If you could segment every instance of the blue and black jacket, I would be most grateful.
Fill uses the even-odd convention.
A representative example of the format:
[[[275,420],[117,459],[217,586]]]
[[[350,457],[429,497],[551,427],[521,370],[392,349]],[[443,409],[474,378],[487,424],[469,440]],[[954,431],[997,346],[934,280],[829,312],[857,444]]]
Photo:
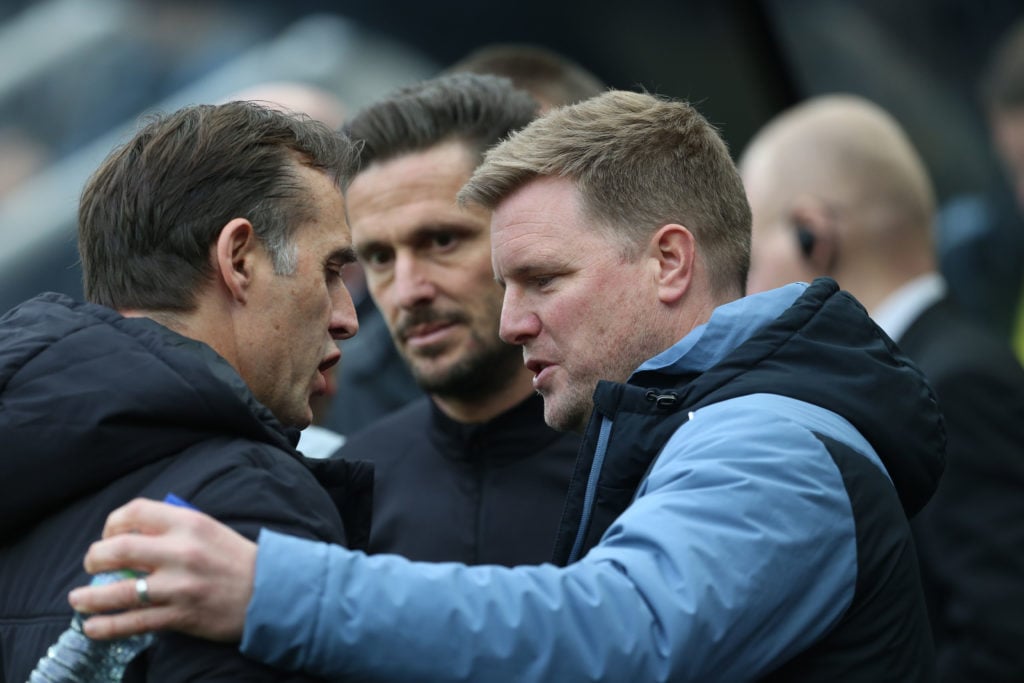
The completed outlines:
[[[707,323],[637,369],[626,384],[601,383],[595,394],[595,411],[582,446],[577,479],[565,511],[556,564],[514,568],[419,564],[388,556],[370,557],[265,531],[260,538],[255,591],[248,613],[242,651],[270,663],[332,676],[358,675],[387,680],[452,681],[657,681],[837,680],[926,681],[934,678],[934,656],[907,518],[928,501],[942,468],[945,434],[935,399],[925,380],[853,299],[827,279],[810,286],[796,284],[720,306]]]

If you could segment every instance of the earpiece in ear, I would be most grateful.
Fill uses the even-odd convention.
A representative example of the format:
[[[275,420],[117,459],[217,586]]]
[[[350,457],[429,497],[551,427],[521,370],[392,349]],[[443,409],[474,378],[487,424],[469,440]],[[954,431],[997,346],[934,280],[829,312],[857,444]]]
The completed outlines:
[[[810,228],[798,221],[795,225],[796,236],[801,252],[805,258],[809,259],[813,252],[817,238]]]

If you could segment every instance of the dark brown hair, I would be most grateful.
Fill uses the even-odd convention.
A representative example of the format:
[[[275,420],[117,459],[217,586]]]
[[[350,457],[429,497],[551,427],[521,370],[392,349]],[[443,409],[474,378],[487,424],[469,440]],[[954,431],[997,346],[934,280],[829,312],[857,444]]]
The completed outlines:
[[[78,237],[86,299],[115,308],[162,311],[188,311],[195,307],[197,288],[213,274],[210,251],[225,224],[238,217],[248,219],[273,260],[275,270],[286,275],[294,269],[293,229],[309,218],[309,193],[296,172],[300,164],[326,172],[341,186],[355,169],[355,150],[346,138],[319,122],[249,102],[232,102],[220,105],[194,105],[167,115],[156,115],[128,142],[112,152],[88,181],[80,199]]]
[[[486,149],[529,122],[536,116],[538,106],[531,96],[515,88],[508,79],[472,74],[453,74],[428,80],[406,87],[358,112],[344,128],[345,132],[360,145],[360,167],[365,168],[374,161],[384,161],[406,153],[422,151],[449,140],[459,140],[465,143],[480,161]]]

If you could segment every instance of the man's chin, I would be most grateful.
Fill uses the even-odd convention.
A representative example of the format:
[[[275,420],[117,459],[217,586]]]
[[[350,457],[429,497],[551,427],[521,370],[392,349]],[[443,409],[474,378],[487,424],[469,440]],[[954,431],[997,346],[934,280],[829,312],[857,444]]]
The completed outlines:
[[[590,413],[577,406],[569,405],[563,401],[559,402],[549,390],[544,392],[537,392],[542,396],[544,403],[544,419],[546,424],[557,431],[583,433],[589,420]]]
[[[447,341],[440,341],[432,344],[413,347],[406,346],[402,347],[401,355],[403,356],[406,363],[412,367],[416,368],[420,366],[425,366],[428,371],[446,355],[450,354],[452,350],[452,344]]]
[[[413,366],[412,371],[413,377],[417,385],[422,389],[428,393],[446,393],[452,384],[451,372],[446,368],[440,368],[433,366],[429,368],[425,368],[421,366]]]
[[[297,410],[286,416],[278,416],[279,421],[285,426],[294,429],[303,430],[312,424],[314,416],[311,406],[308,403],[304,408]]]
[[[432,384],[437,383],[444,383],[452,373],[458,359],[450,358],[450,349],[439,347],[435,350],[419,350],[414,354],[405,354],[405,361],[417,382],[421,381]]]

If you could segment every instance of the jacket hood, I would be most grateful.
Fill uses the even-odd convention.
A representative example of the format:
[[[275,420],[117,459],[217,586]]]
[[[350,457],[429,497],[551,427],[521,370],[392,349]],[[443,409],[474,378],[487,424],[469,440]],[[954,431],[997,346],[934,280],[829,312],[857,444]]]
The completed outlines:
[[[799,283],[740,299],[717,308],[708,323],[695,329],[676,345],[643,364],[630,379],[630,383],[653,387],[664,383],[667,374],[679,385],[682,378],[681,398],[692,410],[704,404],[755,393],[780,394],[826,408],[846,418],[875,448],[897,490],[908,517],[916,513],[933,494],[944,466],[946,434],[935,393],[920,371],[869,317],[861,305],[831,279],[822,277],[809,286]]]
[[[128,473],[182,451],[213,436],[237,436],[294,451],[292,438],[264,405],[258,403],[234,369],[207,345],[175,333],[147,318],[125,318],[113,310],[50,293],[31,299],[0,318],[0,459],[0,539],[17,532],[73,500],[98,489]]]

